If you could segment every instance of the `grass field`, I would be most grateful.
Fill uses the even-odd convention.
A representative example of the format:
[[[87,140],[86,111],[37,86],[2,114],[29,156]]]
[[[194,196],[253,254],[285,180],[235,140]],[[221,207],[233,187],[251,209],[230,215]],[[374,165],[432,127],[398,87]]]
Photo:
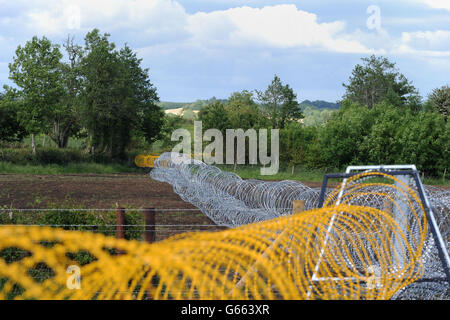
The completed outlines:
[[[142,172],[142,169],[118,164],[81,163],[76,163],[65,165],[50,164],[48,165],[23,165],[13,164],[6,162],[0,162],[0,174],[39,174],[43,175],[66,174],[102,174],[125,173],[133,173]]]
[[[0,174],[29,174],[46,175],[69,174],[106,174],[129,173],[147,173],[149,169],[140,168],[118,164],[82,163],[76,163],[65,165],[58,165],[54,164],[46,165],[21,165],[4,162],[0,162]],[[288,180],[294,180],[304,182],[313,182],[317,183],[322,181],[325,173],[335,173],[340,171],[338,170],[328,172],[317,170],[307,170],[303,168],[296,168],[293,175],[290,168],[284,169],[280,169],[278,173],[274,175],[260,175],[260,166],[239,165],[235,173],[244,179],[254,179],[275,181]],[[450,187],[450,180],[446,179],[429,177],[425,177],[424,184]],[[217,165],[221,170],[231,172],[235,171],[233,165]]]
[[[341,171],[337,170],[329,171],[329,172],[317,170],[309,170],[302,168],[296,168],[293,175],[290,168],[284,169],[280,169],[276,175],[267,175],[265,176],[260,174],[260,167],[256,166],[253,167],[249,166],[238,166],[235,173],[244,179],[253,179],[277,181],[286,180],[294,180],[304,182],[322,182],[324,174],[329,173],[337,173]],[[424,176],[423,183],[427,185],[445,186],[450,187],[450,180],[446,179],[429,177]],[[233,172],[233,165],[220,165],[218,166],[221,170],[226,171]]]

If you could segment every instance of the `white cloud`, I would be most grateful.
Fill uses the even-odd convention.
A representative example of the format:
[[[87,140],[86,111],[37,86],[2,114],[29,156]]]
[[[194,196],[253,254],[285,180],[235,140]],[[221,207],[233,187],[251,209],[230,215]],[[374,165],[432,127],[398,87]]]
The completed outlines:
[[[439,30],[435,31],[402,32],[400,44],[395,49],[396,53],[413,54],[418,54],[431,57],[446,57],[450,56],[450,30]]]
[[[67,0],[35,0],[31,7],[28,0],[17,0],[14,4],[8,3],[10,7],[14,5],[18,8],[16,16],[3,15],[0,19],[0,27],[10,34],[17,30],[27,29],[26,36],[32,35],[63,36],[69,33],[74,33],[73,27],[77,19],[75,15],[79,12],[80,33],[84,33],[96,27],[102,31],[111,33],[122,40],[130,42],[144,53],[151,48],[160,54],[182,50],[201,50],[202,56],[215,55],[223,48],[301,49],[318,50],[331,52],[369,54],[388,54],[392,53],[413,54],[434,57],[447,56],[450,49],[450,30],[405,32],[399,37],[393,37],[385,30],[376,33],[357,30],[348,31],[345,21],[339,20],[324,22],[315,14],[298,9],[296,5],[284,4],[253,8],[246,6],[208,12],[198,12],[190,15],[178,1],[171,0],[80,0],[76,2]],[[450,7],[450,1],[430,0],[416,0],[434,7]]]
[[[31,9],[25,0],[18,0],[17,6],[22,8],[19,15],[6,21],[4,25],[10,30],[14,25],[23,29],[24,25],[33,34],[52,36],[62,36],[73,31],[74,22],[78,21],[83,33],[95,27],[113,34],[117,29],[123,38],[131,38],[136,42],[150,42],[155,45],[171,41],[185,43],[204,47],[217,46],[238,46],[259,45],[276,48],[290,48],[301,47],[312,48],[335,52],[366,53],[375,52],[345,33],[346,25],[344,21],[319,22],[315,14],[300,10],[294,5],[275,5],[262,8],[238,7],[226,10],[220,10],[207,13],[201,12],[189,15],[177,1],[169,0],[112,0],[106,1],[80,0],[76,2],[65,0],[35,0]],[[79,13],[79,17],[73,15]]]
[[[132,29],[136,33],[159,37],[165,35],[169,32],[178,32],[183,29],[187,15],[184,9],[178,2],[170,0],[131,0],[127,1],[119,0],[80,0],[76,2],[67,0],[37,0],[33,2],[33,9],[23,0],[19,0],[16,6],[23,7],[21,14],[14,19],[17,25],[21,27],[25,26],[31,31],[49,36],[56,35],[63,35],[73,31],[74,25],[73,21],[79,19],[81,30],[90,30],[96,27],[109,32],[116,30]],[[8,23],[12,23],[10,18]]]
[[[193,36],[193,40],[205,45],[213,43],[226,43],[232,45],[244,45],[253,44],[281,48],[308,47],[325,49],[330,51],[360,53],[373,52],[357,41],[350,39],[344,32],[347,25],[342,21],[335,21],[327,23],[319,23],[316,15],[300,10],[294,5],[277,5],[275,6],[267,6],[261,9],[246,7],[241,7],[207,13],[200,12],[188,17],[188,24],[186,28]]]
[[[446,0],[416,0],[429,6],[436,9],[442,9],[449,10],[450,12],[450,1]]]

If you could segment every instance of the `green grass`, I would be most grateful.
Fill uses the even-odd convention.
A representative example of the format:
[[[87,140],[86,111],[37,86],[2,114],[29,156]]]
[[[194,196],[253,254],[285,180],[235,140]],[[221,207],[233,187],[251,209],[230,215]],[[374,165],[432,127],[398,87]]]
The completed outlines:
[[[314,170],[305,170],[298,167],[295,171],[293,176],[290,168],[284,170],[280,169],[278,173],[274,175],[261,175],[259,166],[250,166],[238,165],[235,173],[244,179],[274,180],[276,181],[281,180],[293,180],[313,182],[321,182],[326,171]],[[233,172],[233,165],[217,165],[221,170],[226,171]]]
[[[13,164],[6,162],[0,162],[0,174],[44,174],[42,175],[51,174],[103,174],[126,173],[131,173],[142,172],[142,169],[136,168],[131,168],[123,165],[117,164],[79,163],[64,165],[58,165],[54,164],[46,165],[23,165]]]
[[[238,165],[235,173],[244,179],[273,180],[271,181],[292,180],[310,182],[322,182],[325,173],[338,173],[343,171],[336,170],[328,172],[321,170],[316,170],[306,169],[299,167],[295,169],[294,175],[292,175],[291,168],[284,169],[280,169],[278,173],[274,175],[268,175],[264,176],[260,174],[260,167],[258,166]],[[450,186],[450,180],[448,179],[443,180],[442,178],[425,177],[423,181],[424,184],[429,185]],[[216,165],[223,171],[233,172],[233,165]],[[335,179],[330,179],[331,182],[340,180]]]

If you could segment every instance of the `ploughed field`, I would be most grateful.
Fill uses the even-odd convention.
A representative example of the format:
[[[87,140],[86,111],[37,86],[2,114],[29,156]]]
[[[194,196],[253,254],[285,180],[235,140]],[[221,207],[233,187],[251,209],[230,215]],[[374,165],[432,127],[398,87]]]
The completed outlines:
[[[105,210],[113,221],[116,204],[127,209],[127,212],[133,212],[132,209],[151,208],[161,209],[156,213],[156,240],[161,240],[176,234],[191,231],[208,230],[213,231],[225,229],[217,226],[207,217],[190,204],[183,201],[173,190],[171,185],[153,180],[146,174],[79,174],[45,175],[5,174],[0,174],[0,208],[9,210],[0,212],[3,216],[11,213],[9,209],[28,209],[73,209],[92,209],[93,213],[103,214],[101,209]],[[303,183],[311,187],[321,187],[321,182]],[[31,217],[40,214],[34,210],[25,213]],[[111,235],[115,234],[114,226],[111,226]],[[134,214],[140,215],[139,211],[134,211]]]
[[[12,208],[14,213],[16,209],[63,209],[92,209],[93,214],[104,214],[101,208],[110,215],[115,215],[116,202],[121,207],[126,208],[127,212],[133,212],[132,209],[150,208],[165,209],[156,212],[156,240],[161,240],[176,234],[191,231],[208,230],[212,231],[225,229],[217,226],[207,217],[190,204],[185,202],[175,193],[169,184],[155,181],[145,174],[78,174],[56,175],[32,175],[0,174],[0,209]],[[26,214],[30,216],[40,214],[35,211],[27,211]],[[9,214],[9,210],[0,212],[5,215]],[[115,234],[114,228],[111,227],[111,235]]]

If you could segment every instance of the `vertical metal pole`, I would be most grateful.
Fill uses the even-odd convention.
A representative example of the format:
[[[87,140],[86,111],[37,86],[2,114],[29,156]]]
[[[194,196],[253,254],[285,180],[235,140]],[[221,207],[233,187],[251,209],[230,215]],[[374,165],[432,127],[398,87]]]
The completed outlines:
[[[156,223],[155,214],[155,208],[145,208],[143,212],[145,225],[144,238],[147,243],[151,243],[155,242],[156,238],[155,221]]]
[[[319,258],[315,266],[311,281],[316,281],[317,279],[317,274],[319,270],[320,265],[322,261],[322,258],[324,254],[325,248],[327,245],[331,231],[333,227],[337,214],[334,214],[331,219],[330,223],[327,229],[327,232],[322,248],[321,247]],[[343,195],[347,182],[347,178],[344,178],[342,182],[339,194],[336,202],[336,206],[338,206],[341,202]],[[307,293],[307,298],[309,299],[311,295],[313,287],[312,283],[309,287],[309,291]],[[348,167],[346,173],[349,173]],[[324,189],[322,186],[322,193]],[[323,206],[323,201],[322,204]]]
[[[398,224],[403,234],[407,234],[407,226],[408,222],[406,216],[408,209],[408,204],[401,200],[404,198],[400,191],[396,191],[396,201],[399,206],[393,206],[392,214],[394,219]],[[394,252],[397,252],[397,255],[393,254],[393,265],[399,270],[403,269],[404,265],[405,265],[404,256],[402,253],[405,249],[405,244],[400,237],[394,237],[393,246]],[[398,175],[397,178],[407,186],[410,186],[410,175]],[[404,190],[404,187],[399,182],[395,181],[394,185],[398,188]]]
[[[450,286],[450,257],[446,249],[446,245],[443,239],[436,220],[430,203],[426,195],[425,190],[421,181],[419,178],[417,171],[414,171],[413,175],[419,190],[419,195],[423,204],[424,204],[427,217],[430,223],[430,226],[434,241],[438,251],[438,254],[441,260],[442,266],[447,277],[447,281]]]

